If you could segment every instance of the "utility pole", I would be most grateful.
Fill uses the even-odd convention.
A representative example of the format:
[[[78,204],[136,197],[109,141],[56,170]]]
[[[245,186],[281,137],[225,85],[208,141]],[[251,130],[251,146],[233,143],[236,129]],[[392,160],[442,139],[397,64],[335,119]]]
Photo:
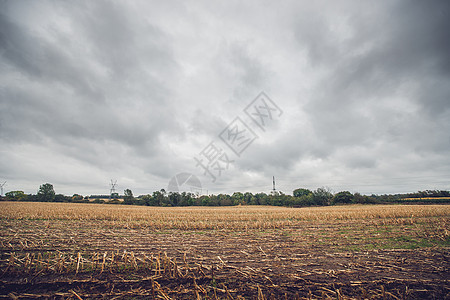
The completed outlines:
[[[117,193],[115,192],[115,188],[117,184],[117,180],[113,181],[111,178],[111,184],[109,200],[111,201],[113,194]]]

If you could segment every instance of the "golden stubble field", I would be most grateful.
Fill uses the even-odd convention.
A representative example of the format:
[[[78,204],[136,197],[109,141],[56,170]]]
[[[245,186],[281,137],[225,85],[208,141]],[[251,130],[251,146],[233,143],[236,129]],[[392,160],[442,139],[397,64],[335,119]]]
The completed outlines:
[[[64,298],[83,299],[102,298],[149,299],[346,299],[443,299],[449,297],[449,249],[450,205],[361,205],[303,208],[263,207],[259,206],[211,207],[179,207],[171,208],[94,204],[0,202],[0,270],[1,274],[0,295],[6,298]]]

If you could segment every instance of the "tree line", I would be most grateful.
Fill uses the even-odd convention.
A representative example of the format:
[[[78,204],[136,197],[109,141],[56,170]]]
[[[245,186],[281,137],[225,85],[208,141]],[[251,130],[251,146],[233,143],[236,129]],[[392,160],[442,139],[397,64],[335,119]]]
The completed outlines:
[[[236,192],[232,194],[204,195],[199,196],[188,192],[167,192],[163,189],[146,195],[135,197],[130,189],[124,190],[124,195],[120,197],[117,193],[111,196],[107,195],[110,199],[105,200],[94,196],[84,196],[77,194],[70,196],[60,194],[56,194],[52,184],[46,183],[39,187],[37,194],[26,194],[22,191],[12,191],[7,193],[0,200],[7,201],[57,202],[92,203],[101,203],[131,205],[160,206],[168,207],[173,206],[223,206],[246,205],[262,205],[295,207],[318,206],[324,206],[344,204],[371,204],[402,203],[406,204],[411,203],[450,203],[450,191],[434,190],[420,191],[415,193],[401,194],[371,195],[369,196],[358,193],[352,193],[348,191],[343,191],[333,194],[328,188],[322,187],[312,191],[305,188],[299,188],[294,190],[292,195],[288,195],[278,191],[267,194],[265,193]]]

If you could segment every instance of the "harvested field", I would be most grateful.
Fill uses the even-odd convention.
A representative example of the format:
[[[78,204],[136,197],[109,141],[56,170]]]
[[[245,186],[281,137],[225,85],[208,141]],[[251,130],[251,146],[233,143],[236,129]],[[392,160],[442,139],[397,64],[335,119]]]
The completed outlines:
[[[328,299],[450,299],[449,258],[450,206],[443,205],[347,206],[307,208],[253,207],[206,207],[169,208],[86,204],[2,202],[0,206],[0,294],[2,298],[108,299]]]

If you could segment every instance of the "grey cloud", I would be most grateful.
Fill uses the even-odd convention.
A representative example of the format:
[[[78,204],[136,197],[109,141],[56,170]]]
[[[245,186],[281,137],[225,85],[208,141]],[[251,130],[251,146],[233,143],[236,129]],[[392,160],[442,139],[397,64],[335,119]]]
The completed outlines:
[[[78,92],[89,96],[98,100],[102,100],[102,91],[97,90],[92,83],[93,78],[90,73],[84,73],[86,66],[82,66],[86,61],[77,61],[76,56],[69,52],[72,49],[67,49],[58,44],[53,44],[43,39],[36,33],[34,33],[32,28],[28,28],[24,25],[20,26],[16,24],[3,14],[0,13],[2,48],[3,57],[6,62],[16,67],[21,74],[33,81],[47,81],[52,84],[59,83],[67,85],[73,88]]]
[[[131,24],[132,16],[121,13],[121,8],[114,5],[95,3],[88,9],[66,4],[62,9],[69,9],[73,12],[71,24],[85,26],[73,39],[84,39],[89,35],[91,39],[89,43],[92,57],[106,69],[106,76],[97,75],[87,58],[76,59],[90,53],[77,53],[77,48],[72,48],[59,44],[51,44],[33,33],[33,29],[14,24],[2,14],[2,42],[5,61],[13,65],[33,83],[40,85],[33,91],[22,86],[13,90],[6,88],[3,105],[11,105],[4,110],[2,135],[7,135],[10,129],[12,136],[27,139],[31,137],[25,133],[31,129],[46,128],[39,133],[49,135],[54,138],[63,135],[111,139],[120,139],[131,145],[153,138],[158,129],[170,127],[177,122],[167,121],[171,115],[166,113],[167,105],[168,87],[164,87],[154,73],[175,70],[175,65],[170,56],[170,49],[161,42],[162,33],[152,27],[140,38],[144,41],[140,43],[134,35]],[[131,106],[140,102],[152,105],[150,117],[142,124],[137,125],[134,121],[137,113],[126,110]],[[67,92],[59,95],[52,95],[42,89],[52,85],[56,92]],[[16,126],[14,121],[20,119],[25,123],[22,127]],[[21,135],[13,131],[27,128]],[[145,66],[141,66],[142,57],[145,61]],[[57,42],[61,43],[63,38],[56,38]],[[62,35],[57,30],[53,35]],[[126,101],[133,101],[132,105],[128,105]],[[112,68],[114,75],[108,75]],[[125,114],[129,119],[120,117]],[[122,109],[115,109],[118,104]],[[153,110],[160,113],[153,114]],[[142,114],[147,111],[138,111]]]
[[[332,42],[335,38],[327,26],[326,14],[318,21],[309,23],[306,30],[309,36],[299,35],[299,41],[306,44],[313,61],[323,66],[329,75],[317,85],[325,88],[306,107],[318,136],[323,138],[328,142],[323,146],[336,148],[340,145],[363,144],[371,145],[370,141],[407,135],[413,145],[417,143],[409,133],[420,130],[419,125],[427,122],[434,123],[439,114],[446,114],[449,95],[446,82],[448,77],[444,70],[449,61],[448,39],[443,39],[443,31],[448,25],[448,4],[416,2],[412,3],[400,2],[398,6],[386,5],[375,5],[373,19],[366,18],[367,12],[359,15],[354,11],[347,18],[352,34],[347,40]],[[432,114],[428,116],[421,115],[420,108],[412,114],[407,112],[408,108],[417,104]],[[390,104],[398,102],[398,98],[404,98],[405,107]],[[400,121],[412,126],[408,128],[394,125]],[[315,47],[317,42],[321,47]],[[424,123],[423,118],[429,119]]]
[[[450,147],[449,70],[450,42],[447,31],[450,26],[449,3],[442,1],[379,1],[372,3],[344,1],[293,1],[280,4],[180,3],[88,1],[38,2],[0,1],[0,141],[3,145],[0,177],[24,185],[29,192],[34,192],[43,180],[54,180],[63,191],[89,193],[116,177],[126,184],[136,186],[135,194],[164,187],[172,176],[181,172],[202,173],[192,159],[211,141],[219,141],[218,134],[237,116],[243,116],[243,108],[261,91],[267,91],[285,112],[281,120],[260,137],[214,185],[201,176],[205,188],[218,193],[246,189],[256,192],[265,188],[259,181],[277,175],[284,184],[283,189],[296,188],[299,183],[324,185],[328,183],[343,186],[362,187],[373,178],[384,178],[392,174],[415,174],[419,177],[429,175],[426,166],[441,174],[450,174],[448,156]],[[382,179],[376,188],[379,192],[389,181]],[[383,192],[397,191],[397,187],[387,185]],[[433,179],[423,181],[433,189]],[[407,188],[422,188],[404,183]]]
[[[236,44],[231,46],[229,50],[229,63],[234,66],[238,79],[238,87],[235,89],[234,96],[241,99],[250,99],[263,89],[270,73],[259,60],[249,54],[245,43],[243,44]]]

